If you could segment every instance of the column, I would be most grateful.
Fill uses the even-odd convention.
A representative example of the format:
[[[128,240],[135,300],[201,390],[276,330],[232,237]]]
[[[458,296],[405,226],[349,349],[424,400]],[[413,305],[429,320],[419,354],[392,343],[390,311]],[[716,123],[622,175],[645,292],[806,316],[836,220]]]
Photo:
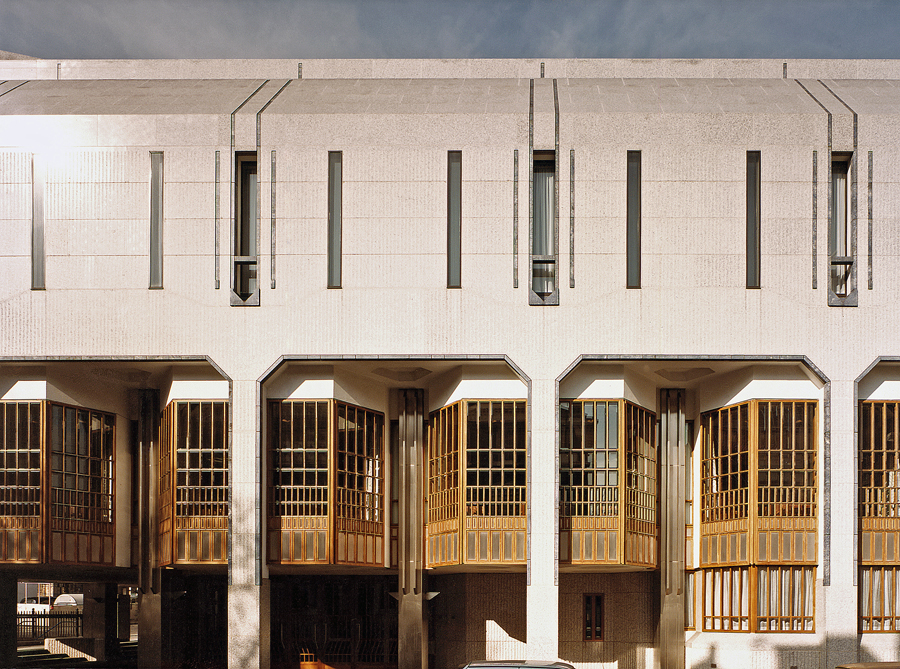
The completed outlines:
[[[157,516],[158,500],[157,491],[159,474],[157,467],[159,452],[159,421],[160,409],[159,392],[154,389],[139,390],[138,442],[136,446],[135,458],[138,468],[138,483],[139,567],[138,578],[139,590],[138,625],[138,669],[151,669],[171,667],[177,665],[177,652],[172,639],[171,630],[180,626],[171,624],[175,618],[171,604],[171,572],[167,569],[164,576],[158,565],[158,520]]]
[[[13,575],[4,574],[0,576],[0,666],[11,667],[17,665],[17,580]]]
[[[556,381],[552,379],[536,379],[532,382],[530,411],[531,419],[530,450],[528,470],[530,496],[528,509],[529,519],[528,553],[530,561],[526,600],[526,638],[529,658],[554,659],[558,658],[558,589],[556,571],[558,544],[557,530],[558,524],[558,464],[556,428]]]
[[[262,578],[261,534],[262,492],[261,482],[262,470],[259,433],[260,410],[258,405],[257,382],[253,379],[234,380],[232,387],[231,418],[231,444],[229,478],[231,487],[230,548],[228,598],[228,668],[233,669],[268,669],[270,657],[269,610],[269,581]]]
[[[99,661],[106,661],[116,658],[119,654],[117,627],[118,599],[118,589],[116,583],[90,583],[85,586],[84,592],[83,615],[83,627],[82,634],[84,638],[94,640],[94,657]]]
[[[681,389],[662,389],[659,393],[659,436],[658,452],[660,463],[659,493],[660,573],[660,605],[658,665],[667,669],[683,669],[685,664],[684,605],[685,521],[685,420],[684,413],[685,391]]]
[[[831,382],[831,402],[826,401],[821,417],[822,425],[827,428],[830,420],[830,463],[823,451],[823,479],[819,486],[825,528],[823,533],[826,541],[830,530],[830,583],[824,583],[826,565],[822,564],[818,570],[818,578],[823,580],[824,597],[816,599],[825,606],[816,606],[816,627],[827,625],[826,657],[825,666],[838,666],[845,663],[857,662],[858,652],[857,590],[854,584],[857,578],[857,568],[854,536],[858,515],[855,501],[857,464],[856,460],[857,444],[854,429],[856,410],[854,398],[854,383],[851,379]],[[827,508],[826,488],[830,484],[831,491],[830,514]]]
[[[426,630],[422,554],[424,520],[422,506],[424,473],[423,466],[424,440],[424,392],[420,389],[406,389],[399,392],[400,407],[399,426],[400,454],[400,507],[399,568],[398,669],[427,669],[428,648]]]

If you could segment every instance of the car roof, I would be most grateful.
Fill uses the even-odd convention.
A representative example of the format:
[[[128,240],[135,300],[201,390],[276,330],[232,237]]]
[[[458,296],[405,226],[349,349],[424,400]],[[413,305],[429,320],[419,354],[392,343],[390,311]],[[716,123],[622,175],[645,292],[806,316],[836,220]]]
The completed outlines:
[[[480,660],[470,662],[463,666],[468,669],[489,668],[517,667],[541,669],[575,669],[572,665],[564,662],[556,661],[515,660]]]

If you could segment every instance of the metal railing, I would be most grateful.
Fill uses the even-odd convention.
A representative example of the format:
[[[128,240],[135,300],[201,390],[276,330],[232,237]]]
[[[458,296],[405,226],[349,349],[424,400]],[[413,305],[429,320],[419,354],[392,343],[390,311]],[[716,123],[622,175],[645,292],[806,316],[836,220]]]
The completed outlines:
[[[82,635],[82,626],[83,614],[79,612],[50,612],[46,613],[23,613],[17,614],[17,641],[41,641],[46,638],[77,637]]]

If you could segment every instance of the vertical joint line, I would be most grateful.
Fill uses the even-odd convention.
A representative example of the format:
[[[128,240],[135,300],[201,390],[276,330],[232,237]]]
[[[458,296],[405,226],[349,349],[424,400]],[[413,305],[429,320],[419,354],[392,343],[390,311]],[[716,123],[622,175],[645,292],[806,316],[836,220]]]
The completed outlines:
[[[513,198],[513,288],[518,289],[518,190],[519,154],[518,149],[514,149]]]
[[[534,245],[533,238],[533,173],[533,152],[534,114],[534,80],[530,79],[529,106],[529,146],[528,150],[529,162],[528,176],[529,180],[528,210],[529,224],[528,251],[529,255],[528,276],[529,293],[533,288],[533,282],[531,276],[533,272],[533,249]]]
[[[575,242],[574,238],[575,228],[575,152],[573,148],[570,151],[570,246],[569,250],[570,260],[570,288],[575,288]]]
[[[831,382],[827,381],[824,390],[824,413],[823,417],[824,423],[823,433],[824,441],[824,488],[823,513],[825,526],[823,536],[823,586],[830,586],[831,567],[830,563],[831,551],[831,433],[830,429],[831,421]]]
[[[850,294],[855,293],[857,286],[857,260],[858,252],[857,241],[858,219],[858,114],[822,80],[818,80],[820,84],[852,114],[853,132],[853,152],[851,160],[850,207],[850,253],[853,263],[850,267]],[[829,113],[829,159],[830,159],[832,139],[831,134],[831,117]],[[829,199],[829,221],[831,213],[831,199]],[[829,170],[829,184],[832,174]]]
[[[817,194],[817,151],[813,149],[812,164],[812,289],[817,290]]]
[[[44,290],[46,285],[44,227],[45,219],[45,200],[47,169],[46,157],[40,154],[32,153],[32,199],[31,252],[31,290]]]
[[[272,148],[271,155],[270,195],[271,206],[270,219],[271,251],[270,260],[270,265],[271,279],[270,288],[275,290],[276,284],[276,150]]]
[[[867,205],[868,227],[868,290],[873,290],[873,151],[869,150],[867,155],[868,161],[868,191],[867,195],[868,199]]]
[[[220,150],[215,150],[215,200],[214,204],[215,214],[214,263],[214,268],[215,290],[220,289],[220,268],[219,264],[220,228]]]
[[[556,284],[555,291],[559,291],[560,272],[559,261],[559,182],[561,158],[559,148],[559,109],[557,79],[553,78],[553,83],[554,105],[554,128],[555,132],[554,163],[555,174],[554,179],[554,227],[553,231],[554,239],[555,261],[554,271],[556,276],[555,280]]]

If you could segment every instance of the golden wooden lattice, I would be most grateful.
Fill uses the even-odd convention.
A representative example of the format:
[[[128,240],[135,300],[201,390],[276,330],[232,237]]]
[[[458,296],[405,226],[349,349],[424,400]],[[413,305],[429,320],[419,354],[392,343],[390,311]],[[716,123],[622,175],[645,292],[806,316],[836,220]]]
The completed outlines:
[[[170,403],[164,410],[161,431],[162,435],[159,453],[159,564],[202,563],[223,564],[227,562],[228,498],[228,402],[223,400],[207,401],[187,401],[178,400]]]
[[[657,481],[656,417],[653,413],[625,400],[562,400],[560,404],[560,562],[576,564],[625,564],[650,567],[656,565],[658,528],[656,519]]]
[[[900,401],[862,401],[859,406],[858,474],[859,522],[859,632],[895,632],[900,630],[900,595],[897,579],[900,574],[900,448],[897,437],[900,430]]]
[[[276,563],[381,565],[384,559],[384,435],[385,431],[384,414],[336,400],[272,400],[269,404],[269,440],[268,497],[269,561]]]
[[[818,451],[817,401],[753,400],[702,414],[701,563],[703,578],[703,630],[709,631],[810,632],[814,630],[814,586],[817,557]]]
[[[448,564],[497,563],[524,564],[526,537],[526,403],[521,400],[462,400],[431,414],[428,429],[428,520],[426,530],[426,562],[429,567]]]

